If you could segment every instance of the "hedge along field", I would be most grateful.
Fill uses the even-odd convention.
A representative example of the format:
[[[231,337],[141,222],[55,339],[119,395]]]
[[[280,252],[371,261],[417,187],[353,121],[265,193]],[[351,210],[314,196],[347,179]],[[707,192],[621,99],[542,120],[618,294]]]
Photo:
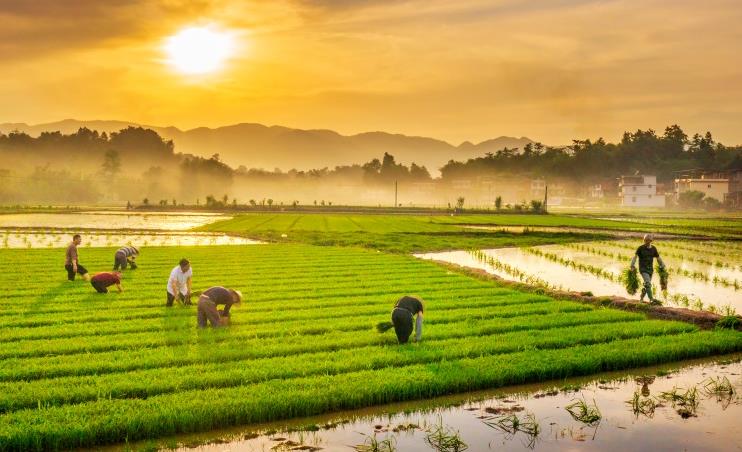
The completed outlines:
[[[138,270],[125,272],[123,294],[97,295],[87,282],[67,282],[61,265],[63,249],[0,250],[0,280],[7,292],[0,302],[0,450],[36,450],[94,446],[323,413],[378,404],[633,367],[742,350],[742,334],[732,331],[700,331],[690,324],[645,319],[643,315],[594,307],[520,292],[450,272],[434,264],[409,257],[359,249],[292,245],[144,248]],[[230,329],[198,331],[193,307],[164,308],[165,281],[171,269],[184,255],[193,261],[195,290],[218,284],[243,290],[247,303],[234,309]],[[423,342],[399,347],[392,332],[378,334],[373,325],[388,318],[395,299],[411,292],[427,300]],[[81,249],[81,263],[93,271],[110,269],[114,249]]]

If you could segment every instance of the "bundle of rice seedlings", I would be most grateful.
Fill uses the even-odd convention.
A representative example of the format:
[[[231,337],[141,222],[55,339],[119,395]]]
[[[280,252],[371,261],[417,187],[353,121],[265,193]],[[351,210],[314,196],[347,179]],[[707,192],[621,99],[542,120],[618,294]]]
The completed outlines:
[[[639,289],[640,285],[637,268],[629,268],[623,271],[621,276],[621,280],[625,287],[628,294],[631,295],[635,295]]]
[[[379,333],[383,333],[393,328],[393,324],[392,323],[387,321],[388,322],[381,322],[376,325],[376,328]]]
[[[659,276],[660,280],[660,286],[663,293],[667,292],[668,284],[668,280],[669,276],[668,272],[666,268],[661,266],[657,266],[657,272]]]

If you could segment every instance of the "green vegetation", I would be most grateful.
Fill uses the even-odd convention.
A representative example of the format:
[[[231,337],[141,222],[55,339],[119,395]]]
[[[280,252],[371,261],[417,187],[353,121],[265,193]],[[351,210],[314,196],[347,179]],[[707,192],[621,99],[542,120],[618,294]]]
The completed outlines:
[[[725,227],[719,227],[714,220],[708,227],[703,219],[686,219],[687,225],[680,227],[671,224],[650,224],[639,218],[609,219],[563,215],[527,215],[505,214],[477,215],[405,215],[278,213],[257,213],[237,216],[233,219],[216,222],[197,229],[201,231],[225,232],[271,242],[303,243],[327,246],[356,246],[403,253],[513,246],[524,246],[555,243],[566,243],[597,238],[612,231],[658,232],[731,237],[742,237],[742,232],[732,219],[723,221]]]
[[[565,407],[566,411],[572,416],[572,418],[585,424],[591,426],[597,425],[602,420],[602,415],[594,400],[592,405],[588,404],[584,399],[577,399]]]
[[[297,245],[149,248],[140,258],[140,269],[125,274],[123,294],[97,295],[87,283],[65,281],[59,263],[59,249],[0,250],[0,279],[6,288],[0,312],[3,323],[0,350],[0,450],[31,450],[78,447],[212,429],[229,425],[260,422],[480,389],[580,375],[742,350],[742,335],[732,330],[701,331],[689,324],[645,319],[643,315],[593,307],[520,292],[450,272],[434,264],[409,257],[357,249]],[[195,270],[195,290],[221,284],[242,290],[248,302],[234,311],[230,329],[197,331],[194,307],[164,308],[164,285],[169,271],[182,255],[190,258]],[[373,326],[387,319],[396,298],[407,293],[420,295],[427,303],[425,335],[421,344],[398,346],[393,335],[379,335]],[[81,260],[91,271],[109,269],[113,249],[83,249]]]
[[[450,216],[335,214],[308,214],[277,213],[273,214],[249,214],[199,227],[199,231],[225,232],[271,242],[304,243],[325,246],[350,246],[371,248],[390,252],[407,253],[475,248],[486,248],[563,243],[602,237],[594,232],[548,231],[490,231],[467,228],[468,225],[497,225],[510,226],[524,224],[556,226],[560,225],[587,224],[594,222],[609,224],[615,227],[623,226],[622,222],[587,220],[570,217],[555,217],[540,215],[472,215]]]
[[[638,276],[638,272],[636,268],[628,268],[623,271],[621,278],[623,283],[626,290],[629,295],[635,295],[638,290],[640,285]]]
[[[425,442],[436,451],[441,452],[462,452],[468,449],[467,445],[461,438],[459,432],[443,425],[443,421],[439,417],[439,421],[437,425],[432,426],[426,435]]]

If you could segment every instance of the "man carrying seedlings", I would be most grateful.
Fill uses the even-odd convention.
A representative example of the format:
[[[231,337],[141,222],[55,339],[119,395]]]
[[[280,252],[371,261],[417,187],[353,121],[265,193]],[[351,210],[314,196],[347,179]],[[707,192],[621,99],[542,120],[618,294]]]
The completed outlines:
[[[67,272],[69,281],[75,281],[75,274],[80,274],[85,281],[90,281],[90,277],[87,270],[79,263],[77,247],[81,244],[81,238],[80,234],[75,234],[73,237],[73,241],[69,244],[66,250],[65,264],[65,268]]]
[[[421,341],[423,316],[423,304],[420,299],[410,296],[404,296],[397,301],[392,312],[392,321],[399,343],[403,344],[407,343],[412,332],[413,328],[413,317],[416,316],[415,333],[416,333],[415,342]]]
[[[123,292],[123,289],[121,285],[121,278],[122,276],[120,272],[102,272],[94,275],[91,279],[91,285],[95,288],[98,293],[104,294],[108,293],[108,287],[114,285],[116,286],[119,292]]]
[[[652,245],[653,239],[652,234],[645,234],[643,238],[644,244],[638,247],[630,263],[632,272],[636,269],[635,265],[637,258],[639,261],[639,272],[643,280],[643,286],[640,298],[640,302],[644,300],[644,296],[647,295],[651,303],[660,303],[661,302],[653,297],[651,281],[653,273],[653,259],[657,258],[661,270],[665,268],[664,262],[662,261],[656,248]]]
[[[231,305],[242,303],[242,293],[233,289],[229,289],[219,286],[215,286],[204,291],[199,297],[198,306],[198,328],[206,328],[209,322],[213,328],[217,328],[230,325],[229,318]],[[223,310],[217,310],[217,305],[224,305]]]
[[[177,297],[184,305],[191,305],[192,269],[188,260],[183,258],[176,267],[174,267],[169,276],[167,287],[167,302],[166,306],[171,307]]]
[[[131,246],[123,247],[116,251],[114,265],[113,270],[116,271],[120,269],[124,271],[127,267],[127,264],[133,270],[138,267],[135,261],[139,254],[139,250],[135,247]]]

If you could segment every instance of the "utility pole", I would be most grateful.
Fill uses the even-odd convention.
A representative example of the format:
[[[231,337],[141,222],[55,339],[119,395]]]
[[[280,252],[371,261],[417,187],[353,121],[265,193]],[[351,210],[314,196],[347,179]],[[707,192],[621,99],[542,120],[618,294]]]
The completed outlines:
[[[548,185],[545,185],[545,193],[543,205],[543,211],[544,213],[548,213],[547,211],[548,193]]]
[[[396,179],[394,183],[395,193],[395,200],[394,207],[397,208],[398,204],[398,182]]]

